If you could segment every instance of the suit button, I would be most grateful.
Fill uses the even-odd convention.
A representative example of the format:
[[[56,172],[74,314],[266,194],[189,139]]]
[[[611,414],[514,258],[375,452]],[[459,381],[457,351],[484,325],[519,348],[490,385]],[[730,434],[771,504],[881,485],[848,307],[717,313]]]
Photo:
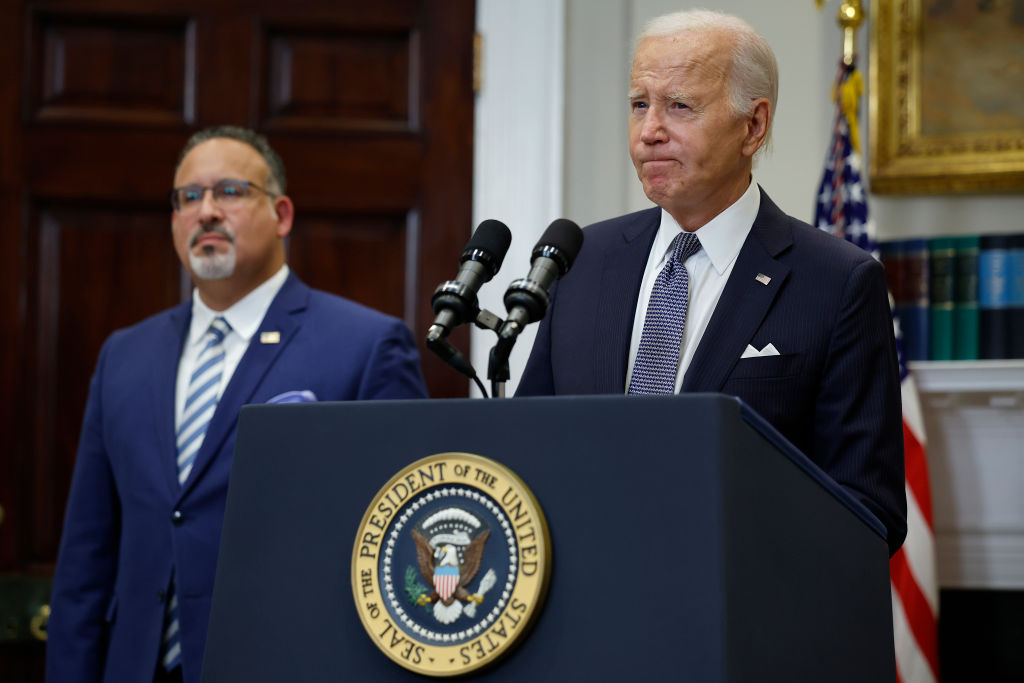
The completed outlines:
[[[184,519],[183,513],[179,510],[174,510],[171,516],[171,520],[175,525],[179,525],[183,523]]]
[[[159,589],[155,592],[157,593],[158,602],[162,603],[164,601],[165,595],[165,591],[161,589]]]

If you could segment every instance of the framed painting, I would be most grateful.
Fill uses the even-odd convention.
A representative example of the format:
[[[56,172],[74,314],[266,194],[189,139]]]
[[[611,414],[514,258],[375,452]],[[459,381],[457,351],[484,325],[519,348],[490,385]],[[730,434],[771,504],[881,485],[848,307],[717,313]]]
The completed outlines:
[[[948,193],[1003,193],[1024,190],[1024,0],[874,0],[871,21],[869,118],[871,188],[875,193],[925,194]]]

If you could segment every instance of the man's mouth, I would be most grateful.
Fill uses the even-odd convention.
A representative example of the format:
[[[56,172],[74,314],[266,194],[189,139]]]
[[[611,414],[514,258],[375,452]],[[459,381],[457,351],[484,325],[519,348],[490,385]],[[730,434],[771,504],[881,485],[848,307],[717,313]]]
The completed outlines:
[[[189,244],[190,250],[198,246],[207,250],[212,248],[219,242],[225,241],[231,244],[234,242],[233,236],[227,229],[219,225],[202,228],[198,231],[190,238]]]

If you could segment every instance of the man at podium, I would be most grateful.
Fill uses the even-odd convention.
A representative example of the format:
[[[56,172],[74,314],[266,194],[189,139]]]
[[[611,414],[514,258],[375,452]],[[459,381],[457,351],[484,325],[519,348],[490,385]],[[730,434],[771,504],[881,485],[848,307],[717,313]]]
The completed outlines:
[[[286,194],[284,164],[261,134],[225,125],[195,133],[186,145],[176,169],[170,199],[172,236],[180,259],[196,287],[187,302],[113,334],[104,344],[91,384],[54,579],[46,658],[49,681],[199,681],[239,410],[242,404],[426,397],[418,353],[410,331],[401,321],[336,296],[308,288],[286,266],[284,238],[291,232],[294,206]]]
[[[886,525],[890,555],[900,547],[906,534],[901,405],[897,357],[883,269],[867,252],[783,213],[752,178],[753,158],[767,143],[776,106],[778,76],[775,58],[769,44],[742,19],[714,12],[684,11],[652,19],[638,39],[630,76],[629,148],[636,172],[655,208],[600,222],[586,228],[584,245],[571,271],[552,288],[550,309],[542,323],[516,395],[716,392],[738,396],[869,508]]]

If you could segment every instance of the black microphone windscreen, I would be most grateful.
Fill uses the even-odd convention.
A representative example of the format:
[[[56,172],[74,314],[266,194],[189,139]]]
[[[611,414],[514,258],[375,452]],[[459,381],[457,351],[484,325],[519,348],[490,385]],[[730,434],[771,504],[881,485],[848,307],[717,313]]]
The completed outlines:
[[[467,243],[462,255],[463,259],[470,258],[473,252],[478,250],[487,254],[492,261],[491,265],[493,273],[497,273],[509,248],[512,237],[510,229],[503,222],[493,219],[487,219],[480,223]]]
[[[559,256],[565,261],[564,271],[570,267],[578,254],[583,244],[584,236],[582,229],[573,221],[563,218],[559,218],[552,222],[542,235],[532,255],[537,256],[539,251],[543,251],[547,247],[553,247],[559,252]]]

